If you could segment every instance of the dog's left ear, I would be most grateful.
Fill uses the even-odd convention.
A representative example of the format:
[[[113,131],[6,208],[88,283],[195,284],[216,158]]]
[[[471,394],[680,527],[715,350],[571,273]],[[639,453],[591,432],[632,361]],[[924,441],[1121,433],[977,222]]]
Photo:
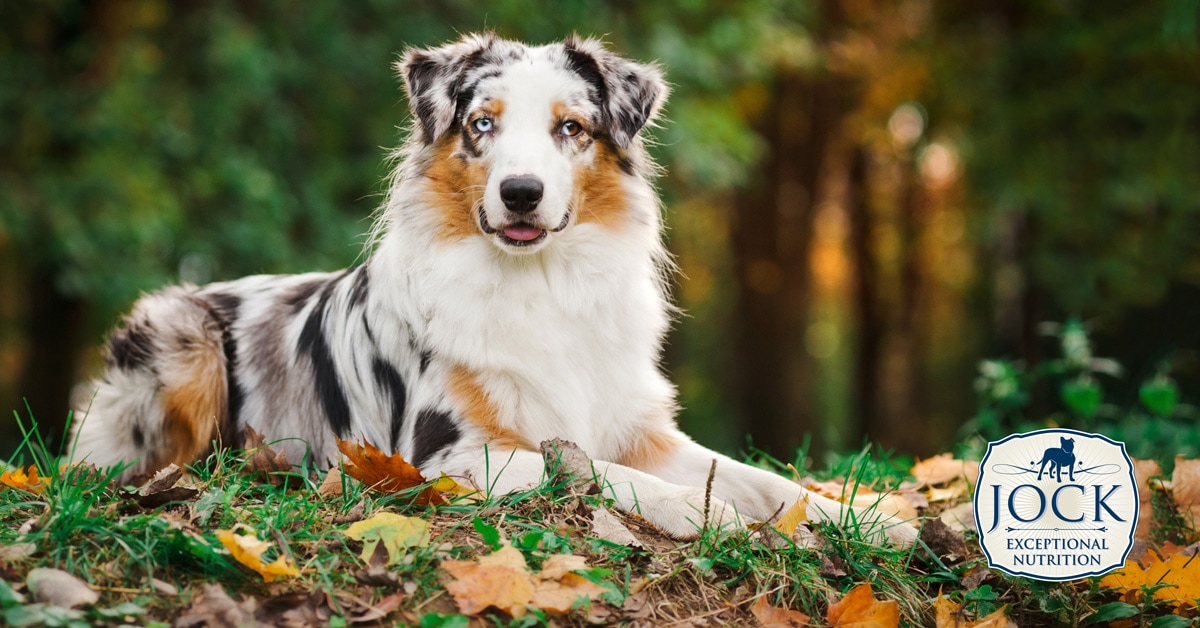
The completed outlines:
[[[570,68],[591,84],[600,105],[604,124],[616,145],[626,150],[642,128],[653,121],[666,101],[669,91],[660,69],[654,65],[632,62],[608,51],[600,41],[571,36],[563,44],[567,62]]]
[[[458,96],[464,79],[464,73],[477,58],[494,45],[498,38],[492,33],[466,35],[460,41],[430,49],[408,49],[395,66],[403,80],[412,111],[418,120],[422,139],[426,144],[434,142],[452,126],[456,113]]]

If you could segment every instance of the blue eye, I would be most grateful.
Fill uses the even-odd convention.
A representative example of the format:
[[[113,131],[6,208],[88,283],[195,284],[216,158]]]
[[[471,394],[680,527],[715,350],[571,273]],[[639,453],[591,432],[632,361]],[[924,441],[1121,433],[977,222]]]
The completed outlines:
[[[492,131],[494,127],[493,121],[491,118],[483,117],[475,120],[472,124],[475,130],[481,133],[487,133]]]

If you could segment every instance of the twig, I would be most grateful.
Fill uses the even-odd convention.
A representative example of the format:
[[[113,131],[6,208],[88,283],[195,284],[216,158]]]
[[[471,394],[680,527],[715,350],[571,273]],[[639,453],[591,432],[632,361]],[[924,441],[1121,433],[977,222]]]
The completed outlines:
[[[709,522],[712,487],[714,482],[717,463],[717,459],[715,457],[712,461],[706,482],[706,487],[704,505],[704,522],[701,530],[702,535],[707,531]]]

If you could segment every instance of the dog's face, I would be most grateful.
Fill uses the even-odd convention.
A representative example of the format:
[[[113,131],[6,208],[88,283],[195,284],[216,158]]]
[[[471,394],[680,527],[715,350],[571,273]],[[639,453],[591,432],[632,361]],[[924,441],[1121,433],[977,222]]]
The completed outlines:
[[[1066,452],[1070,452],[1073,451],[1074,443],[1074,439],[1065,437],[1060,437],[1061,449]]]
[[[506,252],[521,254],[537,251],[556,235],[578,223],[592,221],[614,227],[625,205],[620,177],[633,174],[629,156],[641,130],[659,110],[668,92],[656,67],[630,62],[604,50],[598,42],[573,38],[561,43],[535,48],[485,35],[469,36],[456,43],[433,49],[408,51],[399,65],[417,123],[418,139],[433,151],[423,173],[429,182],[428,205],[438,212],[439,236],[451,240],[482,235]]]

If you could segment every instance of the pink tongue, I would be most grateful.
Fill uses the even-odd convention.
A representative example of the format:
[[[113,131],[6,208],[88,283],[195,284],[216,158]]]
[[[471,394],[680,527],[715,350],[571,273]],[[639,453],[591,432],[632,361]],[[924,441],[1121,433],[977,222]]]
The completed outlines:
[[[534,226],[526,225],[515,225],[504,228],[504,235],[511,239],[518,241],[527,241],[532,240],[538,237],[542,234],[543,230]]]

